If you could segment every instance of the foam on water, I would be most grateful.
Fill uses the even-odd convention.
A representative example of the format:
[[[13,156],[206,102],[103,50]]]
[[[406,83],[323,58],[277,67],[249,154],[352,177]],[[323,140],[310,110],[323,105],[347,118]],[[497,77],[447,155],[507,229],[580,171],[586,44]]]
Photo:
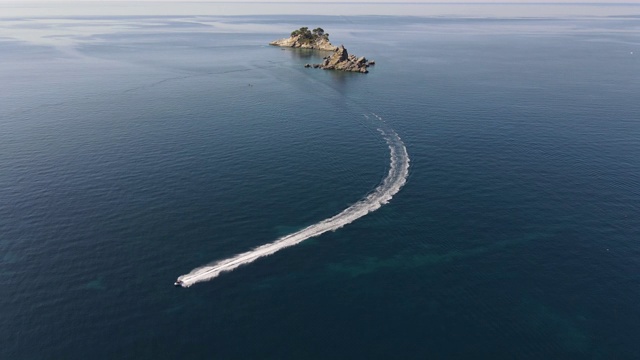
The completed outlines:
[[[336,215],[309,226],[301,230],[282,237],[270,243],[258,247],[250,251],[242,253],[215,263],[194,269],[190,273],[183,275],[178,278],[183,287],[188,287],[196,283],[211,280],[226,271],[230,271],[242,265],[250,263],[261,257],[268,256],[280,250],[297,244],[309,238],[318,236],[329,231],[334,231],[378,209],[383,205],[389,202],[392,198],[403,186],[406,182],[409,170],[409,158],[407,150],[399,135],[391,129],[377,129],[381,134],[388,144],[390,152],[390,166],[387,176],[374,191]],[[378,115],[373,114],[378,120],[383,121]]]

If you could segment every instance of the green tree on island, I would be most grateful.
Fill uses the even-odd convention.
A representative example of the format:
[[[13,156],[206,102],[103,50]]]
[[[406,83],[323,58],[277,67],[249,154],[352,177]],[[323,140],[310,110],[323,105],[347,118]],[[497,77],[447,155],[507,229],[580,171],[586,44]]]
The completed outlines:
[[[301,27],[300,29],[294,30],[291,34],[292,37],[299,37],[298,41],[302,43],[310,43],[315,42],[321,39],[324,39],[328,41],[329,34],[325,33],[323,29],[319,27],[311,31],[306,27]]]

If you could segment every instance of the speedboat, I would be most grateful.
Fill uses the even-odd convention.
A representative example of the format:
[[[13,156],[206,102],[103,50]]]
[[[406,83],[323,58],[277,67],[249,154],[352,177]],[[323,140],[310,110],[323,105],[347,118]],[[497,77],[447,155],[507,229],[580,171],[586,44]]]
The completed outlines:
[[[179,280],[177,280],[174,284],[174,286],[179,287],[184,287],[184,285],[183,281]]]

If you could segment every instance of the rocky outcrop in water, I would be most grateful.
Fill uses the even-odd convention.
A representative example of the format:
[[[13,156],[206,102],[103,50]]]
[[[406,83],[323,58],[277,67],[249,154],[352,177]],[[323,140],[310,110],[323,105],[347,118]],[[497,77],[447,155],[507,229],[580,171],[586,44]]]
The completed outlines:
[[[337,48],[330,43],[329,38],[329,34],[325,33],[322,28],[317,28],[313,30],[309,30],[307,27],[303,27],[298,30],[293,31],[290,37],[270,42],[269,45],[296,48],[311,49],[329,51],[335,51]]]
[[[322,64],[306,64],[305,68],[319,68],[327,70],[335,70],[353,72],[368,73],[368,66],[376,65],[374,61],[370,61],[363,57],[358,57],[354,55],[349,55],[347,49],[342,45],[338,47],[333,46],[329,41],[329,34],[324,32],[323,28],[317,28],[310,31],[306,26],[292,32],[289,38],[282,39],[271,42],[268,44],[275,46],[298,48],[333,51],[332,55],[324,57]]]
[[[336,70],[353,72],[368,73],[368,67],[376,64],[374,61],[370,61],[363,57],[358,57],[354,55],[349,55],[347,49],[342,45],[336,49],[332,55],[325,57],[321,64],[306,64],[305,67],[321,68],[327,70]]]

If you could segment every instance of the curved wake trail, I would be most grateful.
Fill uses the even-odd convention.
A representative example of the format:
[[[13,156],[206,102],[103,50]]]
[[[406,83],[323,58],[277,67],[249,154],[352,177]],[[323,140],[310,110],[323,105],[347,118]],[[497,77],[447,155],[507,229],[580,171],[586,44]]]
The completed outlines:
[[[270,255],[280,250],[297,244],[309,238],[318,236],[329,231],[334,231],[378,209],[383,205],[389,202],[392,198],[403,186],[406,182],[409,170],[409,157],[405,146],[401,139],[395,131],[378,129],[388,144],[390,152],[390,166],[387,176],[373,192],[336,215],[309,226],[301,230],[282,237],[274,241],[251,250],[220,261],[216,263],[197,268],[186,274],[179,277],[178,281],[182,287],[188,287],[196,283],[211,280],[226,271],[230,271],[242,265],[250,263],[261,257]],[[380,117],[374,114],[375,117],[382,121]]]

